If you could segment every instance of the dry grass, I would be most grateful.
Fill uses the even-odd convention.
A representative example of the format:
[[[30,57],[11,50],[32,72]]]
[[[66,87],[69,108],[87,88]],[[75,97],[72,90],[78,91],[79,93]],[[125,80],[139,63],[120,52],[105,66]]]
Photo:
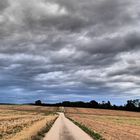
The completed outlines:
[[[16,140],[16,139],[19,140],[26,136],[26,139],[30,139],[31,136],[34,135],[42,128],[48,123],[56,118],[56,115],[47,115],[56,111],[56,109],[55,107],[51,108],[47,107],[27,106],[13,106],[9,105],[11,106],[0,106],[0,139],[5,140],[11,139]]]
[[[131,112],[123,111],[119,111],[94,109],[75,108],[65,108],[65,113],[66,111],[67,116],[76,121],[85,125],[92,130],[100,134],[107,140],[140,140],[140,113]]]
[[[41,131],[39,130],[41,130],[46,127],[46,125],[50,123],[51,121],[55,120],[56,116],[49,116],[41,120],[34,123],[34,124],[27,128],[24,128],[21,132],[16,134],[15,136],[8,140],[32,140],[33,137],[39,134],[37,133]]]

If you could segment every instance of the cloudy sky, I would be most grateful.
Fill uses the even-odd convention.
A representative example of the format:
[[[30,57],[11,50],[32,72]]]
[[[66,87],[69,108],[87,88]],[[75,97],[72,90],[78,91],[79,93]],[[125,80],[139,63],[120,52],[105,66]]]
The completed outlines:
[[[74,101],[79,100],[88,101],[92,99],[99,101],[106,100],[110,100],[114,103],[120,104],[125,102],[128,99],[140,98],[140,7],[140,1],[128,0],[0,0],[0,102],[19,103],[32,102],[40,98],[42,101],[51,103],[66,100],[70,100]]]

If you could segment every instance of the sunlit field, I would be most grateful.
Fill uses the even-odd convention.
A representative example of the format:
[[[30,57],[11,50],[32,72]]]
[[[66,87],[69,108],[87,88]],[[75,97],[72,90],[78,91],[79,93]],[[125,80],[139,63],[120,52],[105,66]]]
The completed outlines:
[[[8,106],[0,106],[0,139],[5,140],[16,140],[25,139],[29,140],[36,136],[38,132],[42,129],[46,127],[46,125],[50,123],[56,119],[57,115],[54,114],[57,108],[53,107],[46,107],[28,106],[12,106],[6,105]]]

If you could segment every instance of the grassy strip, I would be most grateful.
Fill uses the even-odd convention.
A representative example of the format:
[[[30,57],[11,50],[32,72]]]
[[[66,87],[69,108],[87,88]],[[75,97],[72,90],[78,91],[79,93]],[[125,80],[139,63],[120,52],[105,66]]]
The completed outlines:
[[[101,135],[93,131],[87,127],[83,124],[79,123],[68,117],[69,121],[70,120],[84,131],[88,134],[95,140],[105,140]]]
[[[37,134],[37,135],[31,137],[31,140],[44,140],[42,139],[46,136],[45,135],[50,129],[56,120],[57,118],[57,116],[54,120],[47,124],[46,123],[46,127],[42,128]]]

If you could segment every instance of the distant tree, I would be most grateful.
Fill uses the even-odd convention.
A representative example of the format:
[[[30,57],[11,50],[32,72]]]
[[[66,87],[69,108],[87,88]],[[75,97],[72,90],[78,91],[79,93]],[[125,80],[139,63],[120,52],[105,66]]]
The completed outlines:
[[[136,99],[134,100],[133,101],[134,106],[135,104],[135,107],[140,107],[140,99]]]
[[[105,101],[102,101],[102,104],[105,104]]]
[[[112,109],[116,109],[116,111],[119,107],[117,105],[113,105],[112,108]]]
[[[112,106],[109,100],[106,104],[107,108],[111,108]]]
[[[63,107],[64,106],[68,106],[68,107],[72,105],[72,102],[69,101],[66,101],[62,102]]]
[[[127,110],[135,110],[136,107],[133,100],[128,100],[126,106],[125,106]]]
[[[109,100],[108,102],[102,101],[101,105],[100,103],[100,108],[107,109],[111,109],[112,107],[111,103],[110,102]]]
[[[94,100],[93,100],[91,101],[90,102],[91,107],[93,107],[97,108],[99,104],[97,104],[99,103]]]
[[[50,104],[42,103],[41,100],[39,100],[35,101],[34,105],[49,106],[57,106],[72,107],[78,107],[93,108],[109,109],[120,110],[135,111],[140,112],[140,99],[137,99],[133,100],[128,100],[126,104],[124,105],[119,106],[115,105],[112,105],[109,100],[108,102],[102,101],[102,103],[98,103],[97,101],[93,100],[92,100],[89,102],[78,101],[74,102],[68,101],[64,101],[60,103]]]
[[[35,105],[42,105],[42,104],[41,100],[37,100],[36,102],[35,100]]]

